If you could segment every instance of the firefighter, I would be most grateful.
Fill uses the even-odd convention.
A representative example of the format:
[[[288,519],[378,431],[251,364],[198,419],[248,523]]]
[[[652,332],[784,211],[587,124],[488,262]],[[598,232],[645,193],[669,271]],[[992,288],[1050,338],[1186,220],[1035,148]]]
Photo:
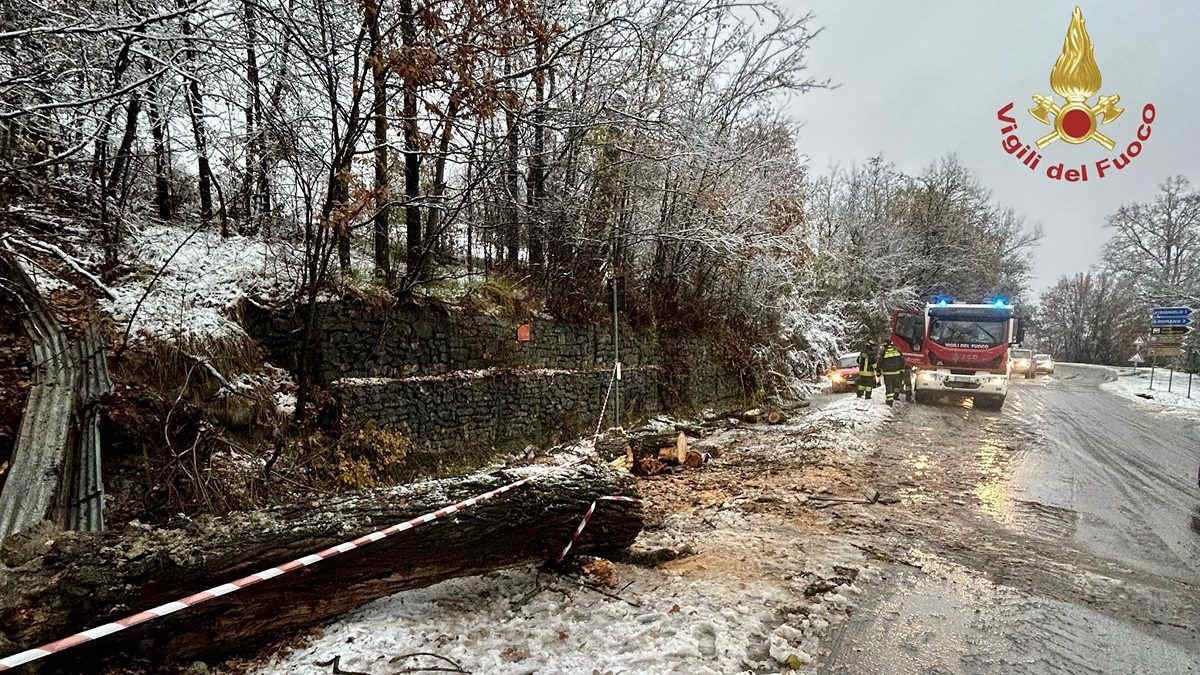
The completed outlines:
[[[858,359],[859,374],[856,383],[856,397],[870,399],[872,395],[872,390],[878,383],[876,375],[876,361],[873,346],[866,346],[860,353]]]
[[[903,355],[890,341],[885,347],[882,353],[879,370],[883,376],[886,392],[886,404],[892,406],[899,392],[903,392],[905,388],[905,365]]]

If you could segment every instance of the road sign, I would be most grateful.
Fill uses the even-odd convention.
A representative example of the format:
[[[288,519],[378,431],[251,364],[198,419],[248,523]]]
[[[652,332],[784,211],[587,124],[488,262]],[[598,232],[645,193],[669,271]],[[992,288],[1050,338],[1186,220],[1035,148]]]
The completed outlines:
[[[1151,335],[1151,345],[1182,345],[1186,338],[1184,335]]]
[[[1181,318],[1190,316],[1192,309],[1188,307],[1157,307],[1152,309],[1152,316],[1156,318],[1162,317],[1165,318],[1172,317]]]
[[[1175,357],[1180,355],[1181,351],[1180,347],[1177,345],[1170,346],[1166,345],[1156,346],[1151,347],[1150,351],[1153,356]]]
[[[1134,340],[1133,344],[1138,347],[1142,346],[1145,342],[1141,337],[1139,337]]]
[[[1185,335],[1191,332],[1191,326],[1159,326],[1151,328],[1151,335],[1167,335],[1172,334]]]
[[[1129,361],[1135,365],[1140,364],[1144,362],[1144,358],[1139,353],[1135,353],[1135,354]]]
[[[1191,319],[1186,317],[1154,317],[1151,322],[1151,326],[1155,327],[1168,326],[1186,326],[1191,323]]]

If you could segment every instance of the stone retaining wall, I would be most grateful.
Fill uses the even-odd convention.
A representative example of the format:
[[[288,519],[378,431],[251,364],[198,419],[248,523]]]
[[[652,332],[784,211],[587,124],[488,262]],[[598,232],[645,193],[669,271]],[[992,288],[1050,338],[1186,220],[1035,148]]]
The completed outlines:
[[[528,444],[540,445],[594,430],[612,377],[611,326],[532,321],[532,341],[517,343],[515,324],[490,316],[440,309],[403,308],[379,309],[341,300],[320,305],[320,380],[332,389],[342,423],[402,430],[422,452],[446,452],[520,448]],[[744,396],[741,379],[716,363],[703,343],[696,341],[675,344],[675,372],[669,374],[654,336],[623,328],[621,341],[623,370],[622,409],[624,422],[681,406],[728,404]],[[244,323],[277,363],[295,371],[300,348],[297,318],[247,304],[243,309]],[[604,426],[612,424],[610,399]]]
[[[445,376],[396,379],[372,378],[351,378],[335,381],[331,387],[340,405],[344,422],[355,425],[369,424],[404,431],[423,452],[447,452],[493,448],[519,448],[529,444],[553,443],[566,437],[593,433],[611,378],[610,371],[490,371],[481,373],[457,373]],[[658,367],[648,367],[625,371],[622,386],[622,409],[632,418],[658,411]],[[603,427],[611,426],[611,399]]]
[[[531,341],[517,343],[515,323],[482,314],[438,308],[401,307],[381,310],[351,300],[322,303],[318,307],[322,358],[318,368],[320,380],[327,383],[344,377],[397,377],[489,368],[532,368],[587,369],[612,363],[612,338],[610,325],[569,324],[537,319],[531,321]],[[242,309],[247,330],[265,347],[274,360],[294,370],[299,351],[300,325],[299,318],[247,304]],[[621,335],[622,362],[629,366],[652,365],[658,362],[654,337],[636,333],[625,326]]]

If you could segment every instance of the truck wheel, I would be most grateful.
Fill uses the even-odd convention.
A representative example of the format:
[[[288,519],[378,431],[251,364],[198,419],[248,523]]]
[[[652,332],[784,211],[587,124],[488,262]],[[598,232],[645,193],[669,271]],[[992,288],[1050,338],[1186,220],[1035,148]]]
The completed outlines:
[[[977,396],[975,399],[975,407],[986,410],[1001,410],[1005,400],[1005,396],[1001,395],[999,396]]]
[[[1025,374],[1025,379],[1034,379],[1035,377],[1035,372],[1032,370],[1028,370]]]
[[[928,394],[920,389],[916,389],[913,393],[913,397],[916,403],[921,404],[926,404],[930,402],[930,398]]]

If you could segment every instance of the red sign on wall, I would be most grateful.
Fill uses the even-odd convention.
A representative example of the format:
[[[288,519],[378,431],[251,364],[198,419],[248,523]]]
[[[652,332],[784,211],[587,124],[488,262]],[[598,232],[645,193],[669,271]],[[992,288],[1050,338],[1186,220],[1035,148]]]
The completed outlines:
[[[531,341],[531,323],[522,323],[517,326],[517,342],[526,342]]]

